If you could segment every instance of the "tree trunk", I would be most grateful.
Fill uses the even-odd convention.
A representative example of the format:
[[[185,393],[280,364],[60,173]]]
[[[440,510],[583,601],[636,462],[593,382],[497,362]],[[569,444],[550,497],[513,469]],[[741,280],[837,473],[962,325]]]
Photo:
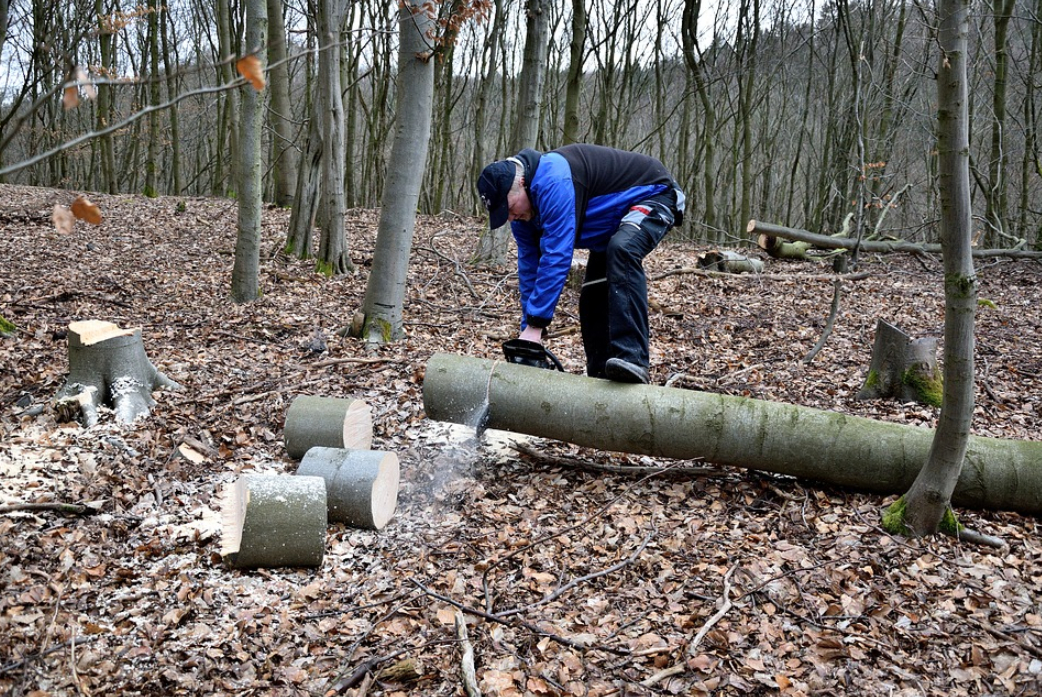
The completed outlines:
[[[587,29],[587,19],[584,0],[572,0],[572,28],[569,47],[569,64],[566,82],[566,92],[564,112],[563,145],[580,142],[580,125],[579,108],[582,92],[582,84],[584,75],[583,66],[585,54],[585,37]]]
[[[344,112],[340,77],[341,73],[339,39],[343,13],[343,0],[320,0],[318,17],[319,55],[317,109],[322,148],[321,161],[321,183],[319,190],[318,218],[321,231],[317,269],[327,276],[341,275],[353,271],[345,237],[344,217],[346,210],[344,187],[345,150],[344,131]]]
[[[889,494],[906,491],[925,461],[934,436],[930,430],[780,403],[670,388],[619,384],[608,381],[470,357],[437,354],[428,362],[423,389],[424,408],[429,419],[474,425],[487,400],[489,428],[560,440],[604,450],[682,459],[701,459],[712,463],[750,468]],[[965,466],[952,500],[962,505],[1035,514],[1042,512],[1042,443],[970,437]]]
[[[318,476],[325,481],[327,498],[328,522],[341,523],[362,529],[380,530],[391,520],[396,508],[400,474],[398,457],[394,453],[365,450],[351,450],[317,446],[308,450],[296,472],[297,476]]]
[[[263,161],[262,138],[264,115],[264,93],[248,85],[243,88],[241,139],[239,150],[242,159],[236,170],[239,176],[238,227],[234,266],[232,271],[231,298],[238,303],[255,301],[260,295],[259,273],[261,234],[261,218],[263,179]],[[261,70],[266,65],[267,9],[265,0],[248,0],[247,5],[247,47],[261,62]]]
[[[323,560],[327,527],[327,500],[325,482],[321,477],[306,477],[250,474],[243,475],[225,489],[222,505],[223,529],[220,554],[228,565],[234,568],[288,567],[319,567]]]
[[[527,28],[523,60],[519,81],[516,113],[509,150],[511,156],[524,148],[536,147],[539,135],[540,120],[546,76],[546,63],[549,39],[549,11],[548,0],[527,0]],[[483,229],[471,263],[482,265],[497,266],[505,262],[509,249],[509,242],[511,238],[510,227],[508,223],[496,230]]]
[[[400,44],[398,69],[396,131],[389,162],[372,266],[368,279],[363,307],[364,321],[363,338],[372,343],[385,343],[404,337],[403,316],[408,268],[419,196],[426,164],[431,130],[434,75],[432,32],[435,26],[420,0],[411,0],[400,8]]]
[[[286,253],[300,259],[310,258],[313,253],[312,243],[318,207],[321,182],[322,139],[318,129],[317,117],[313,114],[309,125],[304,154],[299,163],[300,169],[297,177],[294,204],[290,219],[286,244],[284,248]]]
[[[941,209],[940,229],[943,247],[945,300],[944,385],[942,408],[930,451],[924,465],[905,497],[904,523],[912,533],[921,536],[935,533],[948,509],[966,459],[973,458],[967,454],[974,407],[974,333],[978,286],[971,252],[972,218],[969,177],[969,127],[967,68],[969,0],[941,0],[937,6],[938,42],[941,53],[937,74],[938,90],[938,145]]]
[[[284,429],[285,447],[290,458],[300,460],[313,446],[348,449],[370,449],[373,437],[372,415],[369,405],[360,400],[331,398],[312,396],[301,396],[294,400],[287,412]]]
[[[276,205],[286,207],[293,206],[299,157],[290,94],[290,74],[287,60],[286,37],[282,0],[267,0],[267,10],[269,25],[269,58],[270,68],[268,74],[271,92],[269,121],[272,127],[272,165],[274,169],[274,201]]]
[[[148,414],[155,402],[151,395],[152,391],[160,387],[180,389],[179,385],[157,370],[145,353],[140,328],[122,329],[109,322],[90,320],[70,323],[68,330],[69,362],[69,377],[55,399],[59,403],[68,402],[76,418],[81,418],[88,428],[98,422],[98,407],[104,405],[114,409],[117,421],[130,424],[137,418]],[[59,405],[59,410],[67,408]]]

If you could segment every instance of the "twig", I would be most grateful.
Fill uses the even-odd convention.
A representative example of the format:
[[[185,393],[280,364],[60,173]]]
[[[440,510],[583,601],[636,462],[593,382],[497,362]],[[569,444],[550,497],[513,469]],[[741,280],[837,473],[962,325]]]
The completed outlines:
[[[92,506],[81,504],[75,504],[56,502],[46,502],[44,503],[24,503],[12,504],[0,506],[0,514],[23,511],[53,511],[69,515],[90,515],[98,513],[98,509]]]
[[[576,458],[551,456],[527,444],[516,442],[511,442],[511,447],[518,452],[539,460],[548,464],[577,470],[602,472],[633,475],[662,474],[678,476],[702,476],[719,474],[720,470],[706,467],[668,466],[659,467],[648,466],[611,465],[595,463]]]
[[[43,658],[58,651],[62,650],[74,643],[78,646],[82,646],[93,642],[99,639],[102,635],[92,635],[94,636],[75,638],[64,641],[47,649],[28,656],[20,660],[0,666],[0,675],[19,669],[27,665],[36,659]]]
[[[956,539],[994,548],[999,549],[1006,547],[1007,543],[1001,538],[989,535],[969,528],[964,527],[956,532],[942,531],[943,533]]]
[[[400,362],[395,359],[382,357],[372,358],[368,358],[346,357],[347,358],[328,359],[321,361],[317,361],[306,365],[307,368],[320,368],[343,364],[375,364],[387,362]]]
[[[842,285],[842,279],[836,278],[834,282],[834,292],[830,312],[821,336],[816,344],[806,356],[801,360],[805,364],[809,364],[820,351],[823,347],[831,333],[837,316],[841,297]]]
[[[545,630],[532,623],[518,619],[503,618],[497,615],[464,605],[457,601],[434,592],[416,579],[409,580],[431,597],[451,605],[461,611],[505,626],[520,627],[537,635],[545,637],[555,642],[580,651],[585,651],[593,648],[621,656],[630,656],[631,652],[627,649],[622,649],[605,646],[592,647]]]
[[[501,617],[506,617],[526,611],[553,601],[569,590],[583,583],[615,572],[633,563],[648,545],[653,538],[657,530],[653,528],[638,547],[630,556],[610,567],[584,576],[573,579],[548,595],[537,601],[528,605],[496,613]]]
[[[693,267],[684,267],[663,272],[648,278],[649,281],[657,281],[675,275],[697,275],[714,278],[750,279],[761,280],[830,281],[837,279],[850,280],[861,280],[873,276],[873,272],[860,272],[842,275],[838,277],[833,274],[737,274],[723,272],[709,271]]]
[[[465,618],[462,611],[457,610],[455,617],[455,626],[457,638],[460,646],[461,658],[460,672],[465,691],[468,697],[481,697],[481,693],[477,683],[473,647],[469,640]]]
[[[730,578],[738,567],[737,563],[727,571],[723,579],[722,604],[718,610],[701,628],[689,645],[687,651],[688,655],[694,655],[697,648],[713,626],[720,621],[733,605],[730,596]],[[651,676],[640,684],[645,687],[651,687],[662,680],[677,674],[683,673],[687,668],[683,661]]]

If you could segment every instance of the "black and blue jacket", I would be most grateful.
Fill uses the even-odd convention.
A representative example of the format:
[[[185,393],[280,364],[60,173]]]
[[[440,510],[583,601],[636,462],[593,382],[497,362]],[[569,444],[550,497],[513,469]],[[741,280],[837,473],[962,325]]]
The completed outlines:
[[[531,221],[513,221],[512,232],[518,246],[518,273],[524,326],[543,327],[549,325],[565,283],[575,248],[603,251],[632,205],[677,186],[663,164],[650,156],[596,145],[574,144],[543,154],[531,149],[522,150],[516,157],[523,165],[525,186],[534,214]]]

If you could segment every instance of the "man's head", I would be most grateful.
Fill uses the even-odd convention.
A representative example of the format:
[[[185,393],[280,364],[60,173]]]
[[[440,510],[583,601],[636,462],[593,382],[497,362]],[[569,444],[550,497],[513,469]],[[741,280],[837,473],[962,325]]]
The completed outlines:
[[[523,169],[519,162],[512,158],[494,162],[486,167],[479,177],[477,187],[482,202],[489,214],[490,229],[497,229],[509,221],[518,220],[526,221],[532,219],[532,208],[524,186]]]

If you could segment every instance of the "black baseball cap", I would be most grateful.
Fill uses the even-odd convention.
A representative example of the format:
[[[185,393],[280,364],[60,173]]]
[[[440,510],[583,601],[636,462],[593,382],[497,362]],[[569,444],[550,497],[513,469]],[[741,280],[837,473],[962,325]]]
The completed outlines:
[[[507,222],[509,215],[508,195],[516,177],[516,166],[512,161],[500,160],[486,166],[478,179],[477,186],[480,198],[488,212],[490,229],[496,229],[502,226]]]

